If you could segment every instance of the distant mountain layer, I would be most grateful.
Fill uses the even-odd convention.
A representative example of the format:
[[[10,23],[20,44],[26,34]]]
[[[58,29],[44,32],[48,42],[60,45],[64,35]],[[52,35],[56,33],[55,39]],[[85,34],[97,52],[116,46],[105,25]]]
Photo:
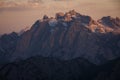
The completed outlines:
[[[24,60],[31,57],[39,55],[40,56],[46,57],[55,58],[63,60],[69,60],[78,58],[82,58],[86,59],[91,62],[97,64],[105,63],[106,61],[114,59],[120,56],[120,20],[118,17],[114,18],[110,17],[111,16],[104,17],[99,20],[96,21],[94,20],[89,16],[83,15],[73,10],[70,11],[65,13],[59,12],[58,14],[57,12],[55,18],[51,17],[49,18],[47,15],[43,16],[43,19],[39,20],[36,21],[30,29],[24,32],[19,36],[15,38],[15,42],[13,38],[13,44],[10,44],[12,40],[8,38],[7,39],[8,41],[4,45],[6,44],[8,48],[4,47],[3,45],[0,45],[0,56],[2,53],[2,58],[4,58],[4,60],[0,60],[6,62],[13,61],[11,62],[18,60],[16,61]],[[14,47],[10,47],[9,45],[13,46],[14,44]],[[5,49],[9,50],[8,51],[7,53]],[[4,38],[0,38],[0,40],[2,39]],[[5,54],[3,53],[5,50]],[[2,40],[1,43],[2,44]]]

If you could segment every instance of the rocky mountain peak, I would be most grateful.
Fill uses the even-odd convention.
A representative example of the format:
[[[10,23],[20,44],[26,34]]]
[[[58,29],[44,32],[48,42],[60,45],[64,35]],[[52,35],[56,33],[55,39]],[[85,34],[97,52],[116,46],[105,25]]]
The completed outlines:
[[[109,16],[107,17],[103,17],[100,21],[96,21],[91,18],[91,17],[86,15],[82,15],[79,13],[73,10],[70,11],[65,13],[59,12],[60,13],[56,13],[56,18],[47,18],[49,17],[45,15],[42,20],[37,20],[33,25],[30,30],[28,30],[25,32],[23,34],[18,40],[17,42],[15,51],[10,59],[12,61],[16,60],[17,59],[26,59],[30,57],[38,55],[46,57],[53,57],[65,60],[67,60],[79,57],[85,58],[94,63],[100,63],[111,59],[115,57],[120,56],[118,53],[120,53],[119,49],[120,49],[119,45],[118,47],[119,39],[119,35],[115,35],[112,33],[114,28],[115,27],[119,28],[119,18],[114,19]],[[103,22],[111,24],[111,23],[114,24],[113,27],[106,26]],[[109,56],[106,55],[110,54],[109,55]],[[113,48],[114,46],[114,50]]]
[[[64,19],[65,14],[62,12],[58,12],[60,13],[56,13],[56,19]]]
[[[116,17],[116,21],[120,22],[120,18],[118,17]]]
[[[43,18],[43,20],[50,18],[46,15],[44,15]]]
[[[99,20],[100,23],[111,28],[116,29],[120,28],[120,19],[118,17],[114,18],[111,17],[111,16],[107,16],[102,18]]]

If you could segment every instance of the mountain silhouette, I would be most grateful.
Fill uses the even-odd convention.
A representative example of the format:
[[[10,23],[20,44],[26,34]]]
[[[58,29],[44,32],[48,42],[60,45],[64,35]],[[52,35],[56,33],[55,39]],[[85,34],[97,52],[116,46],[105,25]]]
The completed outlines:
[[[65,13],[61,12],[56,13],[55,17],[49,17],[46,15],[43,16],[43,19],[38,20],[34,23],[30,29],[24,29],[19,33],[17,33],[13,32],[9,34],[5,34],[0,36],[0,80],[119,80],[120,66],[120,21],[119,17],[113,18],[110,16],[106,16],[98,20],[94,20],[91,16],[83,15],[79,13],[74,10],[69,11]]]
[[[78,58],[78,57],[87,59],[88,60],[93,63],[98,64],[100,64],[106,62],[106,61],[114,59],[120,56],[120,37],[118,29],[119,29],[120,25],[120,19],[118,18],[104,17],[99,20],[96,21],[94,20],[89,16],[83,15],[73,10],[70,11],[65,13],[59,12],[58,14],[57,12],[55,18],[51,17],[50,19],[47,15],[44,16],[42,20],[37,20],[33,25],[30,30],[28,30],[22,34],[18,41],[15,52],[14,52],[10,58],[11,61],[18,60],[23,60],[33,56],[37,56],[38,55],[46,57],[53,57],[58,58],[64,60],[68,60]]]

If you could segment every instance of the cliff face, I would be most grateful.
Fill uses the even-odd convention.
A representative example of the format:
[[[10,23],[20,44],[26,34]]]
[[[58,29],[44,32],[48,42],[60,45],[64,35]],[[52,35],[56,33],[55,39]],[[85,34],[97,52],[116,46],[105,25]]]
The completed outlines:
[[[56,14],[56,18],[44,18],[45,16],[43,18],[43,20],[37,20],[30,30],[27,31],[22,35],[17,44],[16,50],[12,56],[12,61],[16,60],[30,58],[28,57],[39,55],[47,57],[53,57],[65,60],[71,59],[75,58],[80,57],[87,59],[92,62],[98,64],[115,58],[119,56],[120,56],[120,38],[119,31],[117,31],[120,26],[120,19],[118,18],[104,17],[101,19],[97,21],[93,20],[90,16],[82,15],[73,10],[63,14],[65,13],[60,13],[62,12]]]

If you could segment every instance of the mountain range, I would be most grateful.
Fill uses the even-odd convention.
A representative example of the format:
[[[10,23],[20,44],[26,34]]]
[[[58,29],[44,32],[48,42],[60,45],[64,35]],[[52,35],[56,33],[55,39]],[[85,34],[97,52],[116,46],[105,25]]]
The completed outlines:
[[[0,75],[2,80],[62,80],[115,80],[119,80],[118,75],[120,71],[119,67],[120,59],[120,18],[116,17],[117,18],[113,18],[110,16],[106,16],[98,20],[94,20],[89,16],[80,14],[74,10],[69,11],[65,13],[61,12],[56,13],[55,17],[49,17],[46,15],[43,16],[43,19],[38,20],[34,23],[30,29],[23,31],[22,29],[22,33],[17,33],[13,32],[10,34],[5,34],[0,37]]]

